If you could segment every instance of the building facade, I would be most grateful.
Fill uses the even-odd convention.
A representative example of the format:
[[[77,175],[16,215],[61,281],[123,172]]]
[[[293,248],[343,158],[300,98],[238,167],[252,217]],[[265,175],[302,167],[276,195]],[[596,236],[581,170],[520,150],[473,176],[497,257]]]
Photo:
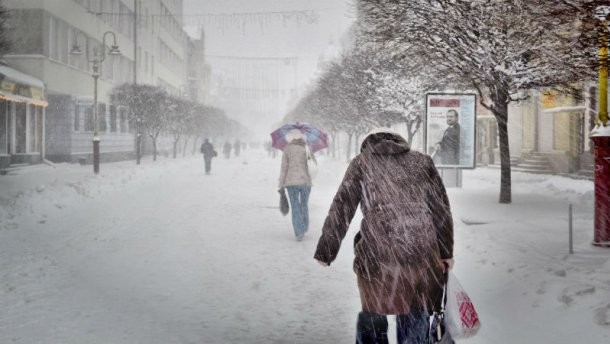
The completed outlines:
[[[50,161],[92,161],[92,141],[94,124],[92,62],[104,43],[106,53],[115,40],[121,55],[106,55],[100,65],[98,87],[98,123],[102,161],[122,160],[134,157],[134,133],[129,122],[127,109],[111,104],[109,94],[113,87],[121,84],[134,82],[162,86],[170,93],[177,94],[187,85],[187,36],[182,27],[182,0],[57,0],[53,1],[35,0],[7,0],[3,3],[10,11],[9,26],[15,46],[12,53],[3,57],[10,66],[44,82],[48,103],[45,127],[45,154]],[[82,55],[73,55],[75,45],[82,51]]]
[[[525,100],[508,104],[508,129],[512,170],[519,171],[573,175],[592,178],[593,166],[592,143],[588,136],[594,126],[594,121],[598,111],[597,97],[597,86],[593,83],[584,83],[576,88],[581,90],[577,95],[562,94],[551,90],[544,92],[529,90]],[[479,113],[478,122],[477,163],[484,165],[490,164],[495,165],[500,164],[497,136],[497,125],[494,116]]]
[[[12,164],[25,163],[38,163],[45,157],[44,137],[45,109],[48,104],[44,98],[45,90],[43,82],[0,63],[0,168],[1,172]]]

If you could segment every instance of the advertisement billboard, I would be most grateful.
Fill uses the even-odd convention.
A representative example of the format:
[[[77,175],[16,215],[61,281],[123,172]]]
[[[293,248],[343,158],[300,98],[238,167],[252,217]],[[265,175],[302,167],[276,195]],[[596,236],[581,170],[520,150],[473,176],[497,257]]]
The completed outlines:
[[[475,167],[475,152],[476,104],[476,94],[428,93],[426,97],[426,122],[425,145],[427,154],[433,157],[435,164],[438,168],[455,168],[470,169]]]

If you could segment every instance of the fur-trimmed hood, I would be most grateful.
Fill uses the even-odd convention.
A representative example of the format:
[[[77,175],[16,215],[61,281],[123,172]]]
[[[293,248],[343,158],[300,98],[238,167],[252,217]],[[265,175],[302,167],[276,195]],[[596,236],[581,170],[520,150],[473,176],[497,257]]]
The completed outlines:
[[[373,154],[388,155],[398,154],[408,152],[410,149],[408,142],[401,136],[395,133],[389,132],[379,132],[368,135],[364,140],[361,146],[361,153],[369,152]]]

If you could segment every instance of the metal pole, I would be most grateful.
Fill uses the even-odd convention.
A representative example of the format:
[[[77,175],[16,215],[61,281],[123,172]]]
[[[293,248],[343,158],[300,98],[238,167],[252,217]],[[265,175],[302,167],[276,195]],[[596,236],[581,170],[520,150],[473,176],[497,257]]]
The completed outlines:
[[[608,38],[603,29],[600,32],[599,69],[599,112],[597,121],[605,126],[608,119],[608,108],[607,110],[608,98],[607,94],[608,86]]]
[[[574,249],[573,230],[574,227],[572,225],[572,203],[570,203],[570,205],[568,208],[568,214],[569,230],[570,250],[570,254],[574,253]]]
[[[133,28],[134,32],[133,42],[134,48],[133,80],[134,85],[138,84],[137,83],[137,66],[138,68],[137,59],[138,38],[137,34],[138,22],[137,0],[134,0],[134,8],[133,15],[134,24]],[[141,161],[141,132],[140,134],[141,127],[140,123],[141,119],[138,117],[136,120],[136,164],[139,165]],[[135,110],[131,109],[129,110],[133,112]]]
[[[137,85],[137,46],[138,48],[137,39],[137,20],[138,22],[137,15],[137,0],[134,0],[134,4],[133,19],[134,20],[133,27],[134,32],[133,36],[134,40],[133,42],[134,46],[134,55],[133,74],[133,83]]]
[[[94,93],[94,124],[93,147],[93,160],[94,174],[99,174],[100,152],[99,146],[100,140],[98,130],[98,97],[98,90],[99,66],[98,61],[94,61],[93,64]]]
[[[599,32],[600,45],[599,56],[599,111],[596,120],[596,126],[593,130],[590,136],[594,143],[595,171],[594,187],[595,191],[594,232],[594,236],[593,245],[604,247],[610,247],[610,136],[605,129],[608,121],[607,97],[608,75],[608,40],[607,23],[603,20],[603,26]]]

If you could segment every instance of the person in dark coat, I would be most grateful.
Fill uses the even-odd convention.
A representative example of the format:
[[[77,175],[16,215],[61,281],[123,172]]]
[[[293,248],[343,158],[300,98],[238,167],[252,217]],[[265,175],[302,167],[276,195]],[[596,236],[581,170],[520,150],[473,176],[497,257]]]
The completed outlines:
[[[430,156],[410,150],[407,141],[398,134],[383,131],[367,136],[361,145],[361,153],[351,161],[333,201],[323,227],[314,257],[324,266],[329,266],[335,259],[358,205],[362,208],[363,218],[359,232],[356,236],[354,246],[355,257],[353,267],[356,274],[362,307],[357,320],[357,343],[387,343],[387,320],[385,315],[396,315],[398,343],[426,343],[428,335],[428,313],[433,305],[437,304],[442,293],[444,266],[453,267],[453,221],[445,188]]]
[[[227,140],[224,144],[223,147],[223,153],[226,159],[229,159],[232,147],[231,143]]]
[[[211,164],[212,158],[217,156],[217,152],[215,151],[213,146],[206,137],[200,148],[200,151],[203,155],[203,157],[205,165],[205,172],[206,174],[210,174],[211,168]]]
[[[459,113],[454,109],[447,111],[446,120],[448,127],[443,134],[441,141],[437,143],[436,148],[440,153],[441,163],[445,165],[459,165],[460,137],[460,132],[461,128],[458,122],[459,118]]]

